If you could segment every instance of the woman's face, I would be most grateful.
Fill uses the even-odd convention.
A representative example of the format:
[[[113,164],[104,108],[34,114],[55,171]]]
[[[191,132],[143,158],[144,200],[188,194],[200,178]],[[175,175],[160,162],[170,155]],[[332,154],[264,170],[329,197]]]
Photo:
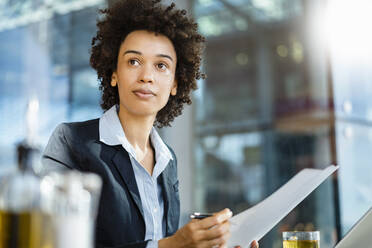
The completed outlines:
[[[160,34],[156,36],[154,33],[143,30],[133,32],[129,33],[121,45],[118,56],[118,62],[116,71],[112,74],[111,86],[118,86],[120,102],[120,112],[124,111],[131,115],[155,117],[158,111],[162,109],[166,104],[171,94],[176,96],[177,87],[177,83],[175,79],[176,62],[176,53],[173,44],[167,37]]]

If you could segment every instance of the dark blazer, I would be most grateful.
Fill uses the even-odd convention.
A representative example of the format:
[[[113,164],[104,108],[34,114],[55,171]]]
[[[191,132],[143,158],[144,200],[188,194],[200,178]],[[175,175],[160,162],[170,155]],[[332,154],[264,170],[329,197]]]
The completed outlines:
[[[44,152],[42,160],[44,172],[69,168],[81,171],[92,172],[100,175],[103,181],[101,196],[96,224],[96,248],[111,247],[121,248],[140,247],[146,247],[147,241],[144,241],[145,233],[145,225],[141,201],[132,166],[127,151],[121,146],[109,146],[99,141],[99,119],[95,119],[84,122],[68,123],[60,124],[53,133]],[[163,188],[164,206],[164,213],[166,220],[166,236],[170,236],[178,229],[180,210],[177,173],[177,162],[173,151],[169,148],[174,159],[170,161],[166,168],[159,177]]]

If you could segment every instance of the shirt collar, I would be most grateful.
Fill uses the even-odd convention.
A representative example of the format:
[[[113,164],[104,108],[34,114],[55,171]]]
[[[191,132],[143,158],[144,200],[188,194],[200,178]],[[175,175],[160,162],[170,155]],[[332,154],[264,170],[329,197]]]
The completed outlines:
[[[118,107],[119,106],[115,105],[112,107],[103,114],[99,120],[99,131],[100,141],[108,145],[113,146],[118,145],[122,145],[125,150],[134,158],[136,158],[135,151],[133,147],[129,142],[126,137],[123,129],[120,122],[117,112]],[[153,126],[150,135],[150,139],[154,148],[155,152],[156,162],[174,160],[169,150],[154,127]]]

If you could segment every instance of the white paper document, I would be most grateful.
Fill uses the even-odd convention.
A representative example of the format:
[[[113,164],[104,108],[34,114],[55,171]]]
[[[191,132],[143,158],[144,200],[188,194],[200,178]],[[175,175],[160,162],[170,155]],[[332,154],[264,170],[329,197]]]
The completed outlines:
[[[332,165],[322,170],[318,169],[304,169],[297,174],[284,185],[271,195],[253,207],[246,210],[234,216],[230,219],[231,225],[230,229],[231,235],[228,244],[229,247],[233,247],[239,245],[243,247],[249,247],[251,241],[255,240],[259,240],[267,233],[282,219],[301,202],[328,177],[339,168]]]

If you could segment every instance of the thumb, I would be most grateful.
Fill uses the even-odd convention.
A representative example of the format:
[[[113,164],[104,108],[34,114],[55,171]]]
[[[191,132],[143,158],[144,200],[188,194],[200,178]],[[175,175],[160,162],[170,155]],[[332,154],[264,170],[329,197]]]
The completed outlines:
[[[257,241],[255,239],[251,244],[251,248],[259,248],[259,245]]]

